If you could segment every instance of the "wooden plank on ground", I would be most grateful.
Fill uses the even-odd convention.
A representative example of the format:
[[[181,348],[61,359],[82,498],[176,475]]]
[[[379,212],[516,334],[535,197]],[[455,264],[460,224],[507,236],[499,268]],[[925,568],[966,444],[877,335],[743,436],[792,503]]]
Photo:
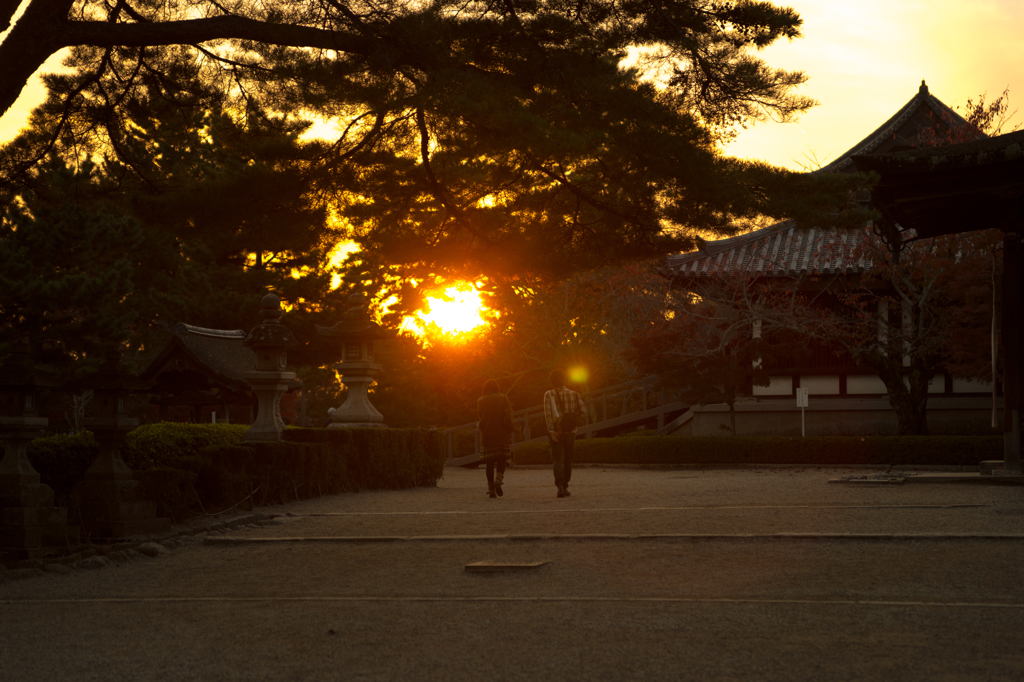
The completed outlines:
[[[465,571],[473,573],[488,573],[518,571],[526,571],[534,569],[550,562],[546,561],[523,563],[496,561],[481,561],[465,565]]]

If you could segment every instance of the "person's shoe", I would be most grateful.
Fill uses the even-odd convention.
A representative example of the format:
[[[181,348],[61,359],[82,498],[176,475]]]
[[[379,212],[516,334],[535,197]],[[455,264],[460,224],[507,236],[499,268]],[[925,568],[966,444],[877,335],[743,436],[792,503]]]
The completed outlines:
[[[503,480],[503,472],[497,472],[495,476],[495,491],[498,497],[501,497],[503,494],[502,486]]]
[[[561,498],[565,497],[565,489],[562,485],[558,485],[557,488],[557,498]]]
[[[488,494],[489,498],[497,498],[496,489],[496,485],[493,483],[488,483]]]
[[[564,485],[562,488],[565,498],[571,496],[571,494],[568,490],[567,485]]]

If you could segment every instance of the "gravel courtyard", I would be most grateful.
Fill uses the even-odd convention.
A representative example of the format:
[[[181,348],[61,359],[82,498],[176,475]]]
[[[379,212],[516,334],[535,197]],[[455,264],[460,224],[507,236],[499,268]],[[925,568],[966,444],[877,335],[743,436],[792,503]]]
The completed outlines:
[[[729,471],[669,471],[586,468],[574,472],[570,498],[556,499],[550,471],[513,469],[507,473],[504,498],[487,499],[483,472],[448,468],[437,488],[348,494],[259,509],[276,517],[273,522],[195,536],[156,558],[139,557],[105,568],[0,583],[0,680],[464,680],[750,680],[1024,680],[1019,631],[1023,625],[1024,487],[956,484],[835,485],[829,479],[866,472],[812,467]],[[484,561],[507,564],[548,562],[535,568],[497,573],[467,573],[466,564]]]

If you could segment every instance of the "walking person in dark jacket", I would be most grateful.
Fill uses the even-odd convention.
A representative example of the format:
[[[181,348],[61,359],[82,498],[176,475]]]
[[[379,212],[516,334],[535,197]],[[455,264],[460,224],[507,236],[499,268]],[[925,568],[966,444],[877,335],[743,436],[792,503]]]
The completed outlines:
[[[502,394],[496,381],[490,378],[483,384],[483,395],[478,400],[478,409],[479,429],[481,433],[481,461],[485,461],[489,497],[494,498],[503,495],[502,484],[507,462],[511,453],[511,436],[514,430],[511,405],[506,396]]]
[[[544,412],[553,462],[553,470],[558,498],[569,497],[568,485],[572,472],[572,465],[577,424],[585,423],[584,402],[579,394],[565,387],[564,371],[555,368],[550,374],[550,381],[553,388],[544,394]]]

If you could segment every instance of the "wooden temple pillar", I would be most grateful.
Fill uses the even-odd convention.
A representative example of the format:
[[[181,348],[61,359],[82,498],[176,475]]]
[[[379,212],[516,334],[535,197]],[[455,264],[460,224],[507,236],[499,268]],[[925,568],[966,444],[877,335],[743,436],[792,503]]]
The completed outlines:
[[[1021,400],[1021,323],[1024,280],[1024,270],[1022,266],[1022,241],[1020,232],[1008,230],[1004,234],[1003,258],[1004,262],[1003,285],[1002,333],[1004,349],[1004,403],[1003,424],[1004,446],[1004,470],[1021,472],[1020,404]]]

